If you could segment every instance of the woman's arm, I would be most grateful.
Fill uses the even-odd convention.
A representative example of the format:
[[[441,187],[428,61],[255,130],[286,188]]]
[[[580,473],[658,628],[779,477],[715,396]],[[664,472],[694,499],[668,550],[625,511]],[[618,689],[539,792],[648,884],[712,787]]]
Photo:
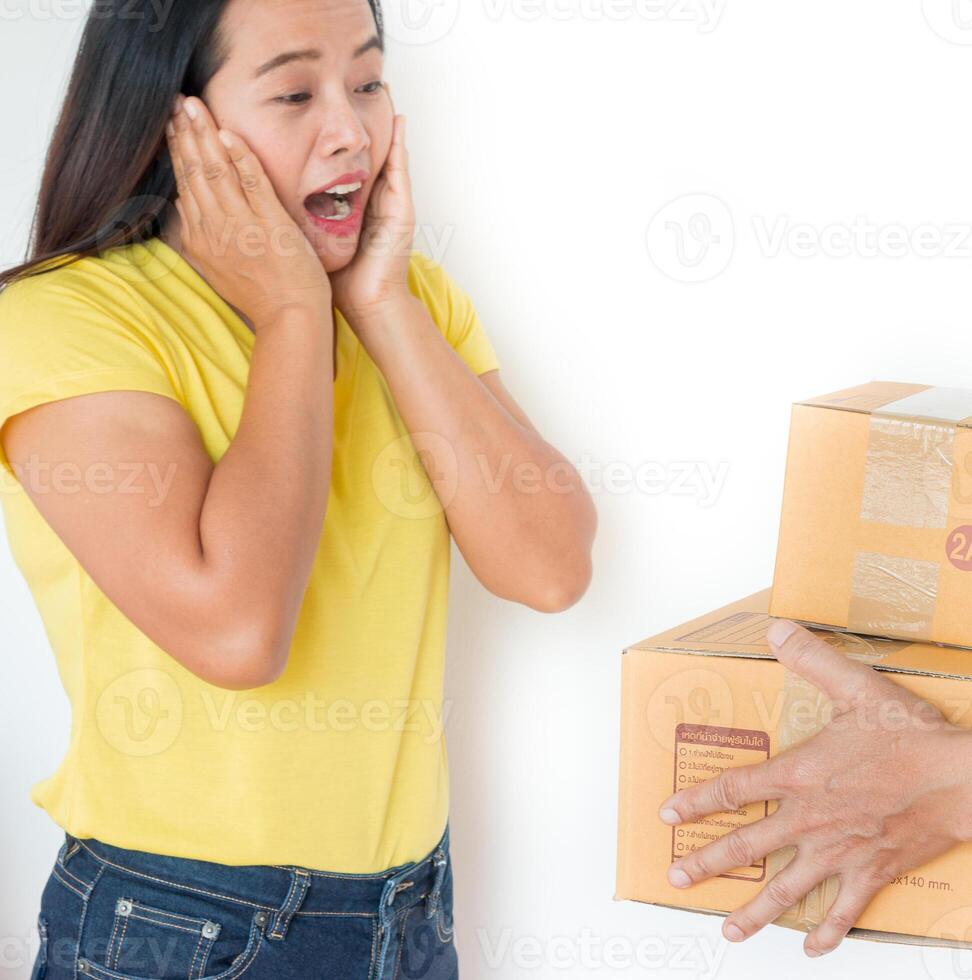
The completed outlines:
[[[222,688],[245,689],[272,682],[284,668],[303,593],[320,536],[329,488],[333,409],[332,321],[330,308],[319,315],[289,310],[257,325],[244,410],[233,442],[214,467],[192,419],[175,400],[150,392],[100,392],[45,403],[13,416],[2,429],[3,450],[37,509],[99,587],[138,628],[193,673]]]
[[[560,611],[574,604],[586,590],[592,576],[591,549],[596,529],[596,513],[589,494],[574,466],[539,434],[503,386],[496,370],[477,377],[443,336],[421,300],[409,293],[352,320],[354,329],[385,378],[445,512],[452,533],[469,566],[483,585],[498,596],[515,600],[542,611]]]
[[[779,661],[817,686],[833,703],[833,717],[818,734],[762,763],[725,770],[721,775],[674,794],[663,803],[658,815],[666,824],[677,824],[763,800],[780,800],[776,811],[676,860],[669,870],[669,882],[679,888],[760,860],[779,848],[796,845],[796,856],[750,901],[727,917],[722,933],[732,941],[743,940],[783,914],[824,879],[837,875],[841,887],[823,922],[808,933],[803,950],[812,957],[836,948],[880,888],[957,844],[972,840],[972,732],[947,722],[938,709],[865,664],[851,660],[802,627],[780,619],[769,629],[769,643]]]
[[[383,375],[440,502],[455,540],[478,580],[498,596],[518,601],[542,611],[559,611],[573,604],[586,591],[592,575],[591,549],[596,527],[596,511],[578,471],[536,431],[497,377],[481,381],[445,339],[423,302],[408,289],[408,272],[415,222],[405,136],[405,116],[396,115],[389,155],[373,192],[358,253],[349,265],[332,276],[336,303]]]

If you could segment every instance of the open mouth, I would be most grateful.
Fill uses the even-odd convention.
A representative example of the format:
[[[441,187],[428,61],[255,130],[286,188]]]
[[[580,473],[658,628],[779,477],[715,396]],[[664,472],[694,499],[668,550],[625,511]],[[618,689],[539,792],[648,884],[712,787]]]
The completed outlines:
[[[314,217],[321,221],[336,224],[350,219],[354,213],[363,188],[363,182],[356,182],[336,186],[327,191],[318,192],[308,196],[304,203],[306,210]]]

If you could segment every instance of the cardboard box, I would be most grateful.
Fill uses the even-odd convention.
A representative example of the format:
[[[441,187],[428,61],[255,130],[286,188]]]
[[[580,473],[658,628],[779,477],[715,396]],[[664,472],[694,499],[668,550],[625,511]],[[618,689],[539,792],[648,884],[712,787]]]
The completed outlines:
[[[874,382],[793,405],[777,557],[770,607],[771,615],[868,634],[972,647],[972,449],[972,391],[886,382]]]
[[[792,847],[778,850],[757,864],[678,889],[667,883],[666,872],[674,857],[708,843],[738,825],[757,820],[775,809],[775,801],[747,805],[740,811],[710,815],[696,823],[669,827],[656,816],[661,803],[676,790],[713,777],[726,768],[763,760],[817,732],[826,719],[829,702],[817,689],[775,660],[767,643],[769,589],[625,649],[622,659],[622,712],[616,900],[629,900],[723,915],[750,901],[792,854]],[[849,934],[861,938],[932,945],[972,947],[972,844],[962,844],[880,889]],[[972,729],[972,654],[961,649],[867,637],[827,629],[820,634],[837,649],[893,675],[894,682],[935,704],[952,723]],[[835,879],[828,879],[775,922],[779,925],[807,931],[823,919],[837,892]]]

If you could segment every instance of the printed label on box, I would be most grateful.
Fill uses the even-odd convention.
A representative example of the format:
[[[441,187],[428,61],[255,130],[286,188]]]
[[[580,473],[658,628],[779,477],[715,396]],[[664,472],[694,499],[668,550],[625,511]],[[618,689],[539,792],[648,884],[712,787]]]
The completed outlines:
[[[715,777],[728,768],[764,761],[769,758],[770,738],[766,731],[683,723],[676,726],[673,784],[676,792]],[[673,860],[708,844],[732,830],[768,815],[768,801],[748,803],[736,810],[710,814],[695,822],[673,827],[672,852]],[[719,877],[761,881],[765,875],[765,858],[750,867],[732,869]]]

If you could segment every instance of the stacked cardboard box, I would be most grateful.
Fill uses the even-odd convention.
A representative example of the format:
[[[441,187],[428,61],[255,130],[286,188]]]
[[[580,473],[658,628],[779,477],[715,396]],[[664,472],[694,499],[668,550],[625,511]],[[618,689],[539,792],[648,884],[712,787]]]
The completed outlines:
[[[745,904],[793,854],[789,847],[756,864],[677,890],[666,881],[671,860],[775,809],[772,800],[707,817],[693,824],[670,827],[658,820],[659,805],[674,792],[733,766],[763,760],[812,735],[825,723],[827,703],[823,694],[780,664],[770,652],[765,635],[773,616],[803,621],[839,650],[893,676],[893,681],[935,704],[952,723],[972,729],[972,653],[963,647],[972,647],[972,392],[877,382],[794,405],[774,587],[623,650],[617,886],[615,897],[723,915]],[[972,946],[972,844],[959,846],[881,888],[849,935],[881,940],[955,946]],[[836,881],[828,878],[775,923],[807,931],[823,919],[836,894]]]

